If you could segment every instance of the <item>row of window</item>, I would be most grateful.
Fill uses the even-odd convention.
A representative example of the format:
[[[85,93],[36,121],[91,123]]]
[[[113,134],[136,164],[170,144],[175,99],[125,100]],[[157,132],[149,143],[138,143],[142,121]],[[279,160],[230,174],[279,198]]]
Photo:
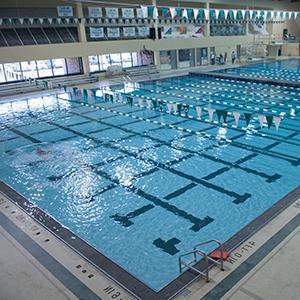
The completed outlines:
[[[30,61],[10,63],[0,64],[0,83],[16,81],[29,79],[40,78],[52,77],[57,76],[82,73],[82,66],[81,59],[77,58],[61,58],[57,59],[42,60],[34,61]]]
[[[142,50],[141,51],[132,53],[128,52],[127,53],[109,54],[89,56],[90,72],[94,72],[105,71],[109,65],[120,65],[124,68],[128,68],[133,67],[153,64],[154,60],[153,51]]]

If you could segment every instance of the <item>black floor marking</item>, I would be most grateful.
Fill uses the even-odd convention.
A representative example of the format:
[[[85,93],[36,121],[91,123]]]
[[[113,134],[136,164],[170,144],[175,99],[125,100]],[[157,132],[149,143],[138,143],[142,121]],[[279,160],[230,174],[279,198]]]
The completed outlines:
[[[143,214],[148,211],[154,208],[155,206],[151,204],[148,204],[129,213],[124,216],[117,214],[110,216],[112,218],[117,222],[121,223],[124,227],[128,227],[134,224],[131,220],[132,219],[138,216]]]
[[[164,197],[164,199],[168,200],[172,200],[171,199],[179,196],[189,190],[198,185],[194,183],[191,183],[189,184],[188,185],[173,192]]]
[[[206,180],[210,180],[231,169],[228,167],[224,167],[220,169],[219,169],[212,173],[211,173],[208,175],[202,178],[202,179]]]
[[[181,241],[179,239],[175,238],[170,239],[167,241],[165,241],[160,238],[157,239],[153,241],[153,243],[155,246],[161,249],[165,252],[173,256],[174,255],[180,251],[176,247],[177,243],[178,245]]]
[[[32,137],[32,136],[26,134],[12,127],[5,125],[7,129],[11,130],[13,132],[19,136],[24,138],[32,142],[33,143],[41,143],[41,141]]]

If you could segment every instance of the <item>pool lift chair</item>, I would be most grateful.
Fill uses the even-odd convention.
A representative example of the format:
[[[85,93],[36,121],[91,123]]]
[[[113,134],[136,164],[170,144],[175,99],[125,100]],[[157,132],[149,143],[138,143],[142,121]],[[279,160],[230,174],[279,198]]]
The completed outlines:
[[[207,241],[202,242],[194,246],[192,251],[184,253],[179,256],[179,269],[181,274],[185,269],[189,269],[197,273],[204,278],[205,278],[206,282],[210,282],[209,273],[209,269],[214,265],[218,265],[223,272],[224,270],[224,262],[230,255],[230,253],[224,250],[223,244],[220,241],[212,239]],[[218,245],[217,249],[210,253],[207,253],[199,249],[199,247],[207,244],[211,244],[214,243]],[[204,267],[201,271],[193,266],[199,261],[198,256],[202,256],[204,259]],[[194,258],[190,261],[184,261],[182,258],[191,256]]]

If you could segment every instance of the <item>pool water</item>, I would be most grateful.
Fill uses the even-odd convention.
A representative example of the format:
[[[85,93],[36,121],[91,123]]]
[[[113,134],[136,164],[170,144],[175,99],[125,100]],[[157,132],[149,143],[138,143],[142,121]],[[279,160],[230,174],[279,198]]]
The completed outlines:
[[[244,66],[246,67],[233,68],[217,71],[216,72],[220,73],[224,73],[232,75],[243,76],[253,78],[260,78],[278,80],[282,80],[294,82],[300,82],[300,59],[290,59],[288,60],[277,61],[269,63],[261,63],[252,65]]]
[[[300,108],[300,89],[289,87],[251,83],[190,75],[182,77],[111,87],[109,92],[121,93],[123,99],[118,102],[106,102],[102,90],[97,91],[97,97],[85,97],[68,93],[0,104],[0,178],[88,243],[155,290],[160,290],[179,275],[178,255],[191,250],[198,242],[210,239],[218,239],[224,242],[300,184],[300,118],[297,112]],[[258,114],[263,114],[282,117],[279,130],[272,124],[269,130],[266,123],[261,129],[258,118]],[[219,122],[215,112],[213,122],[209,121],[207,108],[226,110],[228,114],[226,124]],[[167,103],[184,103],[189,104],[188,111],[182,111],[180,115],[166,112]],[[157,100],[163,103],[162,111],[146,108],[147,100]],[[235,123],[233,112],[241,112],[239,123]],[[250,123],[246,124],[244,113],[252,113]],[[201,121],[197,117],[196,106],[202,107]],[[133,106],[127,104],[126,96],[134,97]],[[297,113],[291,115],[291,108]]]

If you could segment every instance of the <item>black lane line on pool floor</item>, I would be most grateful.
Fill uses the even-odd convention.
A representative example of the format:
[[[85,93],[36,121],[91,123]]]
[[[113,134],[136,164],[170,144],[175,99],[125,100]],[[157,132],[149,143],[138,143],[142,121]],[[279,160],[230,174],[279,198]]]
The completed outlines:
[[[300,225],[300,214],[298,214],[266,242],[258,249],[247,259],[239,266],[228,276],[219,283],[210,291],[206,295],[201,298],[201,300],[212,300],[219,299],[225,295],[231,289],[245,276],[263,260],[273,249],[277,246],[290,234]]]
[[[2,227],[7,232],[41,264],[44,267],[57,279],[71,292],[80,299],[102,300],[99,296],[98,296],[61,264],[52,256],[41,247],[30,237],[17,226],[7,217],[0,211],[0,223]]]

